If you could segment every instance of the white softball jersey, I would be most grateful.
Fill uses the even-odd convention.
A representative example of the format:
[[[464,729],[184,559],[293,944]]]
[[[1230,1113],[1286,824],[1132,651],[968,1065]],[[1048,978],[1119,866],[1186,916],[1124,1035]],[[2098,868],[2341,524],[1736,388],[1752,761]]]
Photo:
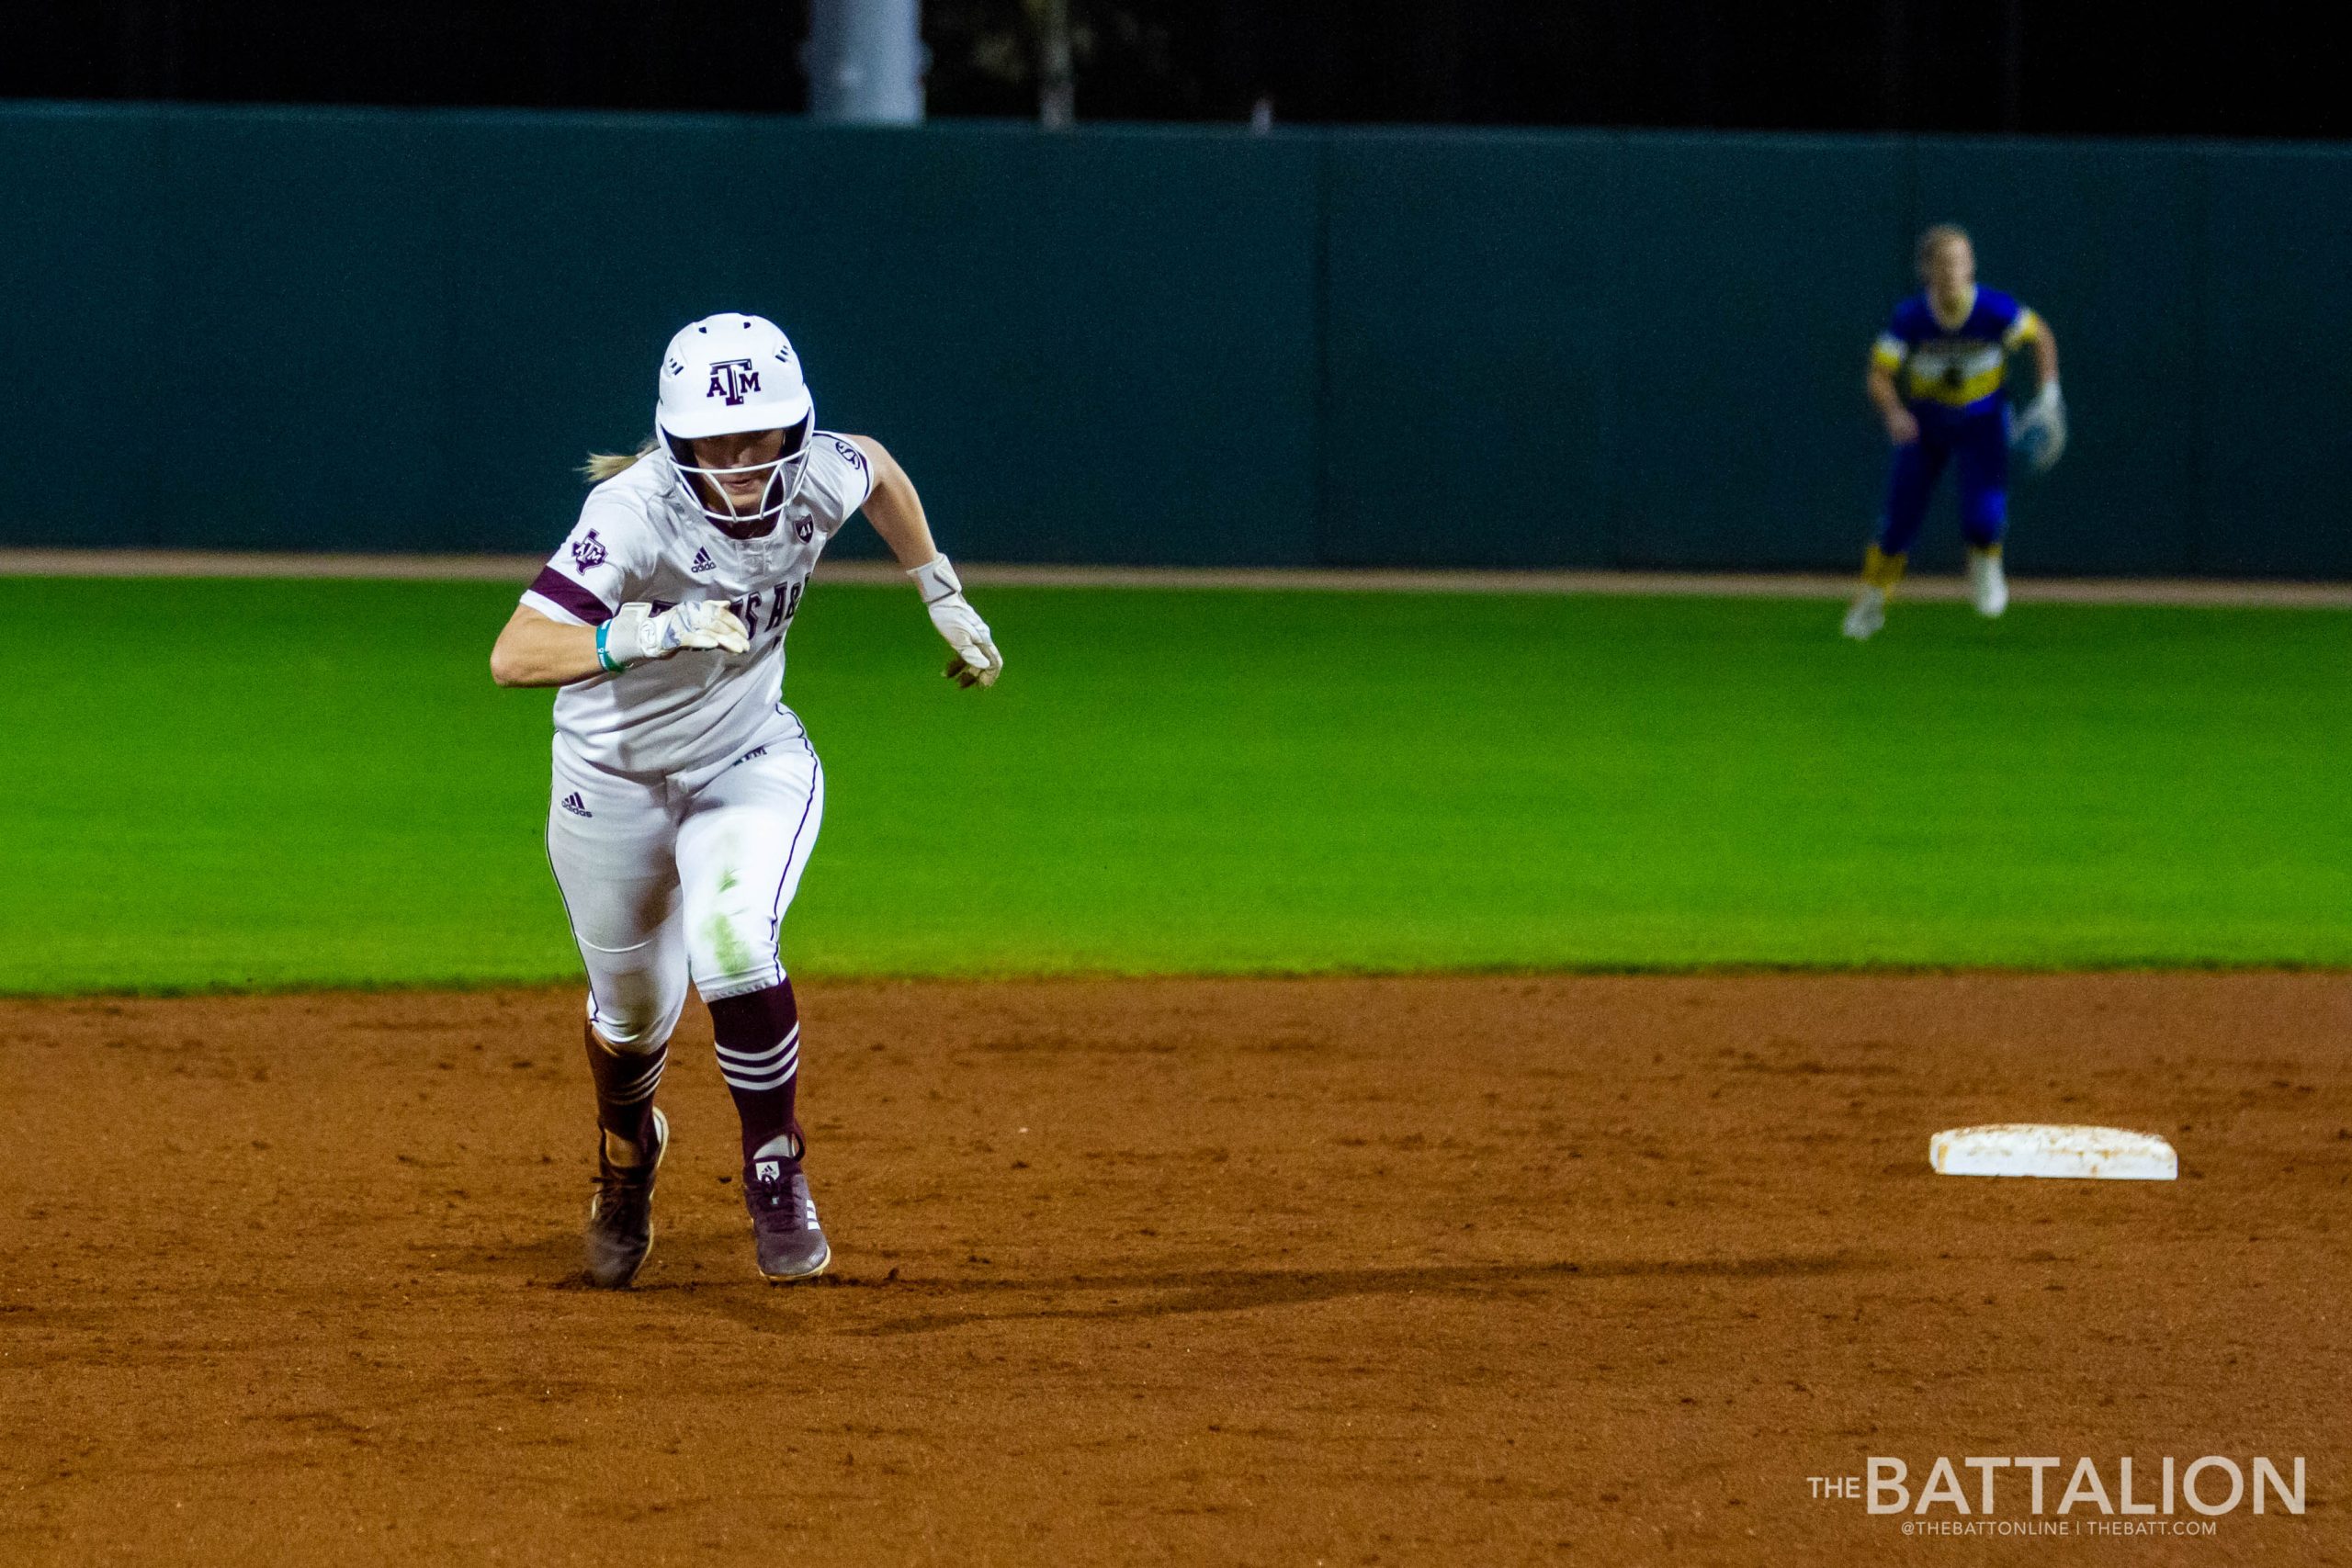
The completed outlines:
[[[865,454],[842,435],[813,433],[800,491],[769,536],[749,539],[732,538],[707,521],[665,453],[652,452],[589,493],[577,525],[522,597],[522,604],[564,625],[601,626],[628,602],[649,602],[658,610],[685,602],[713,600],[729,603],[752,637],[748,654],[695,649],[565,686],[554,705],[558,756],[601,770],[673,781],[692,789],[755,747],[799,736],[799,724],[782,702],[786,637],[816,561],[829,540],[870,495],[874,477]]]
[[[824,774],[804,728],[782,700],[786,636],[822,547],[870,495],[872,474],[865,455],[840,435],[814,433],[800,491],[766,537],[733,539],[707,520],[666,455],[652,453],[591,492],[575,529],[523,596],[525,605],[563,624],[602,625],[626,603],[729,602],[751,636],[746,655],[695,649],[564,687],[558,696],[547,849],[590,982],[589,1016],[605,1040],[625,1050],[653,1050],[675,1027],[689,978],[707,1002],[780,983],[779,931],[822,824]]]

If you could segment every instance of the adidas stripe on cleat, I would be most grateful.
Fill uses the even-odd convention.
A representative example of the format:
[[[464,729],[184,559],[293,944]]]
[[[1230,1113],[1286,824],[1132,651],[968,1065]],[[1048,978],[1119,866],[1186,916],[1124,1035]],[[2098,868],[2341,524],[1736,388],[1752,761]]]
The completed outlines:
[[[743,1180],[745,1201],[753,1223],[756,1258],[762,1274],[773,1283],[786,1283],[822,1274],[831,1262],[830,1246],[820,1227],[807,1179],[798,1161],[770,1156],[756,1158],[745,1167]]]

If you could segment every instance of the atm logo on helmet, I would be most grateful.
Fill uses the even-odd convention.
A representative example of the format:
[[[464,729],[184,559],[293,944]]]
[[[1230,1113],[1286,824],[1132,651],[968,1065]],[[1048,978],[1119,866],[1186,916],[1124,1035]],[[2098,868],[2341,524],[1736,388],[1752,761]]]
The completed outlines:
[[[741,405],[749,394],[762,390],[759,376],[749,358],[713,362],[710,367],[710,378],[706,396],[709,398],[722,398],[729,406]]]

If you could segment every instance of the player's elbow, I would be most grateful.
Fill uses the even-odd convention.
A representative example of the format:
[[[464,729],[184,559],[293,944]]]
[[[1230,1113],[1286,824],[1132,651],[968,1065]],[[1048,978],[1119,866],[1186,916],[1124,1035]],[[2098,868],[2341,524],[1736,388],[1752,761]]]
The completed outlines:
[[[528,684],[528,673],[517,650],[511,646],[511,639],[503,636],[493,644],[489,661],[492,679],[500,687],[514,687]]]

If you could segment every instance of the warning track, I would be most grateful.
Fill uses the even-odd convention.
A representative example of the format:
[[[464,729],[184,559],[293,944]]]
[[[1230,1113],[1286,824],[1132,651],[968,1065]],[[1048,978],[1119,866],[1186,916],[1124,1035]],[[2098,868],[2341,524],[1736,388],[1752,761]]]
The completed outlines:
[[[1851,575],[1632,571],[1404,570],[1379,569],[1116,567],[958,562],[959,575],[973,585],[1174,591],[1178,590],[1838,599],[1853,590]],[[544,562],[526,556],[259,553],[143,550],[0,549],[0,577],[187,577],[528,581]],[[2011,579],[2013,599],[2025,603],[2237,607],[2352,609],[2352,583],[2166,579]],[[897,567],[881,561],[833,560],[819,569],[825,581],[876,583],[904,581]],[[1905,580],[1901,595],[1917,601],[1957,601],[1967,594],[1959,578],[1917,577]]]

